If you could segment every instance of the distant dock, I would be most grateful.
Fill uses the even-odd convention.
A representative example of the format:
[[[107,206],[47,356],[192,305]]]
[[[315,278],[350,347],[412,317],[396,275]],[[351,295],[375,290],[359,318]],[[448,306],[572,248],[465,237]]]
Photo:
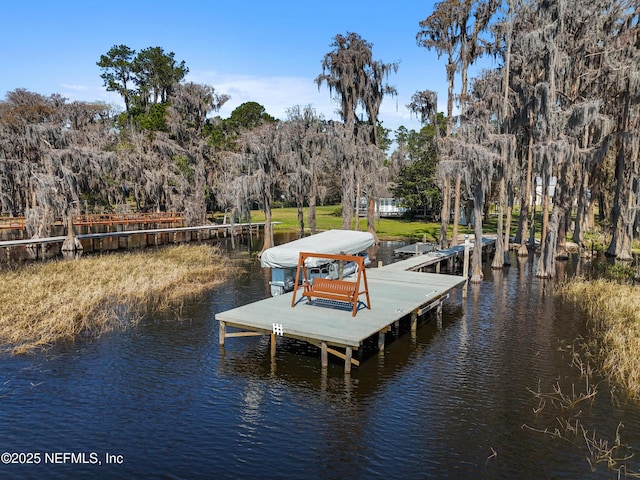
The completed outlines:
[[[73,224],[76,229],[100,227],[121,227],[134,224],[143,225],[156,225],[167,224],[177,226],[182,226],[184,219],[182,215],[178,212],[153,212],[149,213],[91,214],[82,214],[72,215],[72,220]],[[23,231],[26,230],[26,221],[25,217],[12,217],[0,216],[0,231],[5,230]],[[64,227],[64,223],[62,218],[58,218],[53,224],[57,227]]]
[[[337,302],[333,304],[318,300],[311,302],[301,298],[292,308],[292,292],[255,302],[216,314],[215,318],[219,321],[219,344],[223,347],[227,338],[271,335],[271,355],[275,356],[278,336],[301,340],[320,348],[322,368],[328,367],[328,353],[340,358],[345,362],[345,373],[350,373],[353,365],[358,367],[359,361],[353,357],[354,350],[359,350],[367,339],[378,336],[378,348],[383,351],[385,335],[395,323],[406,317],[410,318],[412,332],[416,331],[419,317],[435,308],[439,315],[443,304],[453,289],[466,284],[467,278],[463,276],[422,272],[427,267],[435,265],[464,253],[465,245],[428,253],[377,268],[366,269],[371,305],[371,310],[365,308],[362,300],[356,315],[352,317],[350,308],[345,308]],[[492,244],[495,239],[483,239],[483,246]]]
[[[461,258],[464,252],[465,247],[464,243],[445,249],[435,250],[432,248],[428,251],[422,253],[418,248],[418,253],[414,253],[414,256],[410,257],[398,262],[385,266],[384,268],[392,270],[426,271],[427,267],[433,267],[438,274],[440,270],[440,264],[445,261],[457,260]],[[482,242],[483,248],[493,246],[496,240],[495,237],[483,237]],[[415,244],[404,247],[408,249],[415,248],[414,245],[429,245],[431,248],[433,244]],[[406,257],[406,250],[403,251]]]
[[[394,250],[394,254],[400,256],[404,256],[421,255],[436,250],[436,245],[432,243],[426,243],[418,242],[413,244],[398,248]]]
[[[264,221],[255,223],[215,224],[187,227],[174,227],[143,229],[126,230],[97,233],[88,233],[74,235],[83,245],[84,251],[98,251],[161,245],[165,244],[207,240],[227,236],[257,233],[260,229],[264,229]],[[16,247],[29,247],[34,253],[34,258],[40,258],[43,251],[52,245],[57,244],[61,245],[67,237],[63,236],[54,236],[50,237],[0,241],[0,248],[6,249],[6,256],[10,258],[10,249]]]

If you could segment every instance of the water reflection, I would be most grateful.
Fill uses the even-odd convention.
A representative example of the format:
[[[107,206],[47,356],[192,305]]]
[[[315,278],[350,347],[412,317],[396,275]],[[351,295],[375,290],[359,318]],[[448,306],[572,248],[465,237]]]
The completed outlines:
[[[537,413],[539,405],[531,391],[550,391],[557,382],[567,391],[584,386],[584,380],[571,364],[570,346],[576,337],[587,333],[576,311],[556,301],[551,282],[536,280],[534,257],[511,258],[512,266],[504,271],[485,270],[483,284],[470,287],[467,300],[462,303],[460,291],[454,291],[443,310],[442,329],[427,315],[413,338],[407,324],[400,324],[399,335],[387,344],[383,354],[373,354],[346,377],[341,362],[331,363],[323,373],[315,346],[280,338],[275,360],[271,358],[268,337],[230,339],[220,351],[215,313],[269,296],[268,277],[248,245],[237,239],[227,249],[247,270],[180,312],[180,320],[170,313],[148,318],[135,329],[53,347],[48,353],[19,357],[4,356],[0,363],[1,451],[107,451],[124,455],[125,465],[96,468],[90,465],[2,466],[2,474],[8,478],[282,478],[613,478],[613,474],[600,464],[593,473],[587,463],[584,442],[578,435],[564,440],[538,431],[552,431],[565,412],[548,405]],[[596,401],[570,413],[600,438],[614,439],[619,422],[623,422],[622,441],[640,449],[640,415],[636,404],[613,405],[604,382]],[[371,257],[389,262],[394,245],[382,245]],[[627,467],[639,469],[638,461],[632,458]]]

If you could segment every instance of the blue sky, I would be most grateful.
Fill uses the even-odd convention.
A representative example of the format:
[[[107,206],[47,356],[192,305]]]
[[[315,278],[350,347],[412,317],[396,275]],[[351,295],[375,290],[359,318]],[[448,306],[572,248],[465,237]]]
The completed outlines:
[[[121,97],[105,90],[96,61],[114,45],[124,44],[137,51],[149,47],[160,46],[167,52],[174,51],[176,60],[184,60],[190,71],[186,80],[209,85],[232,97],[219,113],[225,119],[236,106],[248,101],[259,102],[273,117],[286,118],[286,110],[295,105],[311,105],[326,118],[337,118],[337,105],[324,85],[319,91],[313,80],[322,72],[321,63],[336,34],[357,33],[373,45],[373,59],[399,63],[399,72],[390,76],[388,82],[398,90],[398,96],[384,99],[380,115],[385,127],[395,129],[401,125],[416,129],[421,126],[405,107],[416,90],[438,90],[440,110],[445,110],[446,90],[444,63],[434,54],[416,44],[415,36],[419,29],[418,23],[432,12],[434,2],[410,0],[400,2],[344,1],[233,0],[129,1],[20,0],[13,2],[3,2],[0,8],[0,60],[3,67],[0,76],[0,97],[19,87],[46,95],[58,93],[72,100],[101,101],[121,105]]]

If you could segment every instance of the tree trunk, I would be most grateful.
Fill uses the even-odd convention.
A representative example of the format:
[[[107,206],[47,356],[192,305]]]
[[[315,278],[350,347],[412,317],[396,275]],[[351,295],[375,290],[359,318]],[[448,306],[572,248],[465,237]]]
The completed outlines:
[[[379,244],[379,240],[377,234],[375,226],[375,200],[371,197],[368,198],[367,219],[367,231],[372,234],[375,244]]]
[[[311,234],[315,234],[317,229],[316,222],[316,195],[312,194],[309,198],[308,220],[309,224],[310,232]]]
[[[354,190],[354,175],[355,177],[353,166],[350,165],[343,169],[342,178],[342,230],[348,230],[352,229],[353,215],[353,208],[354,200],[353,202]]]
[[[612,231],[613,234],[611,242],[606,252],[608,256],[615,257],[620,260],[627,261],[633,260],[632,251],[632,238],[633,226],[635,218],[635,211],[630,211],[629,207],[632,202],[632,192],[628,185],[624,185],[616,184],[616,200],[613,207],[613,217],[614,219]],[[624,198],[626,195],[626,202]]]
[[[303,208],[304,204],[303,202],[304,202],[303,198],[298,198],[297,207],[297,214],[298,222],[300,227],[299,238],[303,238],[305,235],[304,214],[304,210]]]
[[[615,257],[620,260],[628,261],[633,259],[632,252],[633,230],[637,210],[634,203],[633,181],[637,181],[639,152],[637,148],[630,152],[627,143],[626,136],[620,133],[617,143],[617,151],[615,172],[616,184],[614,200],[612,211],[613,216],[612,239],[606,254]],[[628,128],[629,102],[629,92],[627,92],[627,100],[625,108],[624,117],[621,121],[621,129],[626,132]]]
[[[503,168],[504,172],[500,184],[500,209],[504,203],[507,208],[507,214],[506,223],[504,231],[504,240],[502,246],[503,255],[502,256],[502,265],[495,268],[501,268],[506,265],[510,265],[509,250],[511,220],[513,204],[513,194],[511,186],[512,179],[509,177],[509,188],[507,193],[505,176],[508,168]],[[508,133],[508,122],[507,122],[509,107],[510,62],[512,43],[512,29],[509,27],[506,36],[505,61],[503,83],[502,120],[502,129],[504,134]],[[510,2],[507,2],[508,10],[508,18],[512,14]],[[502,221],[502,212],[501,210],[499,219],[500,225]],[[511,162],[512,158],[508,158],[504,161]],[[495,258],[493,263],[497,265]],[[500,229],[497,235],[500,236]],[[512,19],[509,24],[512,25]],[[497,244],[496,250],[499,248]]]
[[[449,59],[446,68],[447,78],[448,82],[447,103],[447,110],[446,127],[445,136],[450,138],[452,129],[453,115],[454,90],[455,78],[456,66],[451,55],[449,55]]]
[[[589,201],[587,206],[587,210],[585,216],[585,231],[589,231],[595,229],[595,208],[596,200],[599,196],[597,191],[598,187],[595,186],[591,188],[591,193]]]
[[[536,205],[537,195],[535,199],[531,208],[530,207],[530,211],[529,226],[530,224],[529,233],[529,238],[527,242],[535,251],[535,239],[536,225],[535,220],[537,204]]]
[[[549,177],[543,176],[543,196],[541,222],[541,249],[544,248],[544,243],[546,238],[546,234],[548,230],[549,218],[549,196],[548,191]]]
[[[454,210],[453,215],[452,236],[450,246],[458,245],[458,236],[459,216],[460,208],[461,186],[461,176],[459,173],[456,178],[455,190],[454,195]]]
[[[558,180],[555,192],[554,207],[542,245],[536,276],[540,278],[553,278],[556,274],[556,261],[558,254],[558,249],[559,243],[563,241],[565,237],[566,229],[565,221],[568,211],[570,214],[573,197],[573,188],[569,179],[574,178],[577,169],[573,158],[566,158],[561,162],[557,176]],[[544,179],[549,178],[545,174]]]
[[[506,214],[506,222],[504,234],[504,265],[511,265],[509,253],[510,245],[510,235],[512,219],[512,215],[514,200],[514,194],[511,185],[508,189],[507,211]]]
[[[611,219],[613,216],[613,206],[607,202],[607,197],[604,191],[600,190],[598,192],[598,220],[601,224],[607,218],[610,216],[608,214],[611,210]]]
[[[447,248],[448,245],[447,240],[447,230],[449,218],[449,214],[450,188],[449,180],[445,179],[443,183],[442,194],[441,222],[439,243],[441,248]]]
[[[527,224],[528,220],[527,213],[526,200],[525,198],[526,194],[524,189],[521,189],[519,201],[520,211],[518,219],[518,223],[516,231],[516,235],[514,237],[514,243],[520,245],[522,244],[523,234],[527,234]]]
[[[264,188],[263,195],[263,208],[265,216],[264,235],[264,242],[262,250],[263,251],[274,246],[274,241],[272,223],[272,218],[271,203],[270,194],[267,192],[269,188]]]
[[[505,199],[505,179],[502,175],[499,182],[498,214],[497,227],[497,235],[496,239],[495,252],[491,267],[493,269],[502,269],[504,266],[504,249],[503,226],[504,207]]]
[[[558,229],[556,251],[555,255],[557,260],[564,260],[568,259],[568,256],[566,246],[566,237],[568,221],[570,218],[571,209],[569,207],[560,218]]]
[[[483,278],[482,265],[482,238],[483,234],[482,219],[484,197],[484,193],[482,183],[478,181],[475,187],[474,196],[474,248],[472,258],[472,274],[470,280],[471,283],[481,283]]]
[[[616,184],[614,200],[612,211],[613,215],[612,222],[613,236],[609,247],[606,253],[621,260],[632,260],[631,250],[633,237],[633,226],[635,222],[636,211],[634,207],[634,203],[632,183],[638,174],[638,146],[630,152],[634,140],[629,138],[630,134],[630,113],[632,98],[630,81],[627,77],[627,87],[625,95],[623,111],[618,120],[618,134],[616,142],[617,153],[616,157],[615,174]]]
[[[526,183],[524,199],[526,204],[521,206],[521,217],[524,213],[525,217],[522,222],[521,239],[521,243],[518,252],[518,256],[528,256],[527,239],[528,233],[528,219],[531,214],[532,192],[532,177],[533,155],[533,136],[529,135],[529,147],[527,153],[527,167],[525,183]],[[534,203],[534,213],[535,211],[535,201]],[[532,113],[530,111],[531,117],[533,117]]]
[[[361,189],[361,185],[359,180],[356,180],[356,187],[355,206],[354,210],[355,220],[355,230],[358,231],[360,230],[360,205]]]
[[[581,247],[584,246],[584,234],[587,229],[588,215],[590,206],[587,200],[587,193],[589,181],[589,173],[585,170],[583,173],[583,180],[581,183],[578,195],[575,225],[573,231],[573,241]]]
[[[538,262],[538,266],[536,276],[539,278],[551,278],[555,276],[556,270],[556,252],[558,237],[558,232],[561,219],[565,214],[565,208],[555,204],[547,232],[546,238],[544,244],[545,245],[541,252]]]

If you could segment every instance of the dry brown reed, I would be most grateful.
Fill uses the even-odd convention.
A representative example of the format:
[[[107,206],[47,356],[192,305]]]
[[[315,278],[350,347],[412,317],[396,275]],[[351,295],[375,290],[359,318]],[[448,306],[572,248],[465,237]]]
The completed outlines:
[[[34,264],[10,271],[0,272],[0,350],[22,353],[47,346],[62,340],[72,340],[80,334],[96,336],[106,331],[136,323],[150,309],[164,310],[179,305],[188,298],[193,298],[220,283],[234,270],[229,261],[214,247],[206,245],[183,245],[152,251],[86,257],[73,261],[58,260],[42,264]]]
[[[572,384],[569,393],[563,390],[559,381],[554,384],[551,391],[542,391],[539,384],[537,391],[528,389],[538,401],[538,406],[533,409],[536,415],[540,414],[546,407],[558,412],[553,427],[537,428],[524,424],[522,428],[569,441],[576,440],[585,446],[585,457],[592,471],[596,471],[598,464],[605,464],[608,469],[617,473],[618,477],[640,478],[640,473],[628,468],[627,462],[635,456],[632,447],[622,442],[620,431],[623,426],[620,422],[616,430],[615,439],[611,441],[598,436],[595,430],[586,427],[582,419],[584,411],[583,407],[589,408],[598,393],[597,385],[593,384],[592,378],[594,371],[588,363],[580,359],[580,354],[575,349],[575,344],[570,346],[573,353],[572,365],[580,370],[582,379],[586,382],[583,386]]]
[[[588,338],[579,337],[571,346],[572,365],[580,370],[581,375],[585,382],[584,388],[571,385],[571,393],[566,393],[557,382],[551,392],[529,390],[538,400],[538,406],[533,409],[536,415],[549,406],[559,412],[554,428],[535,429],[527,425],[522,427],[565,440],[581,439],[586,449],[586,458],[593,472],[599,464],[606,464],[607,468],[617,473],[618,477],[640,478],[640,473],[629,469],[627,463],[634,455],[633,449],[622,442],[620,431],[623,425],[619,424],[613,441],[598,437],[595,430],[587,428],[581,419],[583,413],[582,404],[593,402],[598,392],[598,386],[593,383],[594,372],[609,380],[613,388],[620,385],[626,394],[636,400],[640,399],[640,301],[640,290],[630,285],[602,279],[590,281],[579,280],[563,285],[558,292],[563,297],[574,302],[584,313],[592,328],[592,335]]]
[[[640,288],[605,280],[571,282],[562,288],[561,292],[564,297],[572,300],[585,311],[594,328],[594,339],[586,342],[587,354],[597,358],[601,373],[623,388],[633,399],[640,400]]]

